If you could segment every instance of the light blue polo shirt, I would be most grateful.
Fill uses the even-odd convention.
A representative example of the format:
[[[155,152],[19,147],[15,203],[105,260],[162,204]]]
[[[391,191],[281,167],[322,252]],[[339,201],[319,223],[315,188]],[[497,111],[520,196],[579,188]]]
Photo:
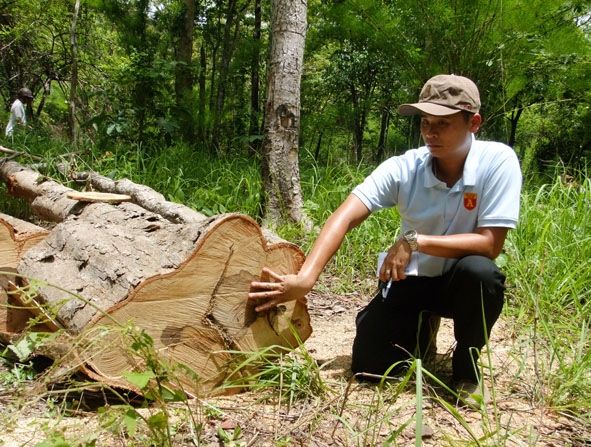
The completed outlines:
[[[427,147],[410,150],[402,155],[393,157],[383,162],[359,185],[352,192],[373,212],[383,208],[398,207],[402,220],[402,232],[414,228],[419,234],[442,235],[465,233],[476,233],[479,227],[499,227],[516,228],[519,216],[522,176],[519,162],[514,149],[501,143],[480,141],[474,139],[465,163],[462,177],[451,189],[433,175],[432,158]],[[418,276],[439,276],[448,271],[457,260],[433,256],[419,253]]]

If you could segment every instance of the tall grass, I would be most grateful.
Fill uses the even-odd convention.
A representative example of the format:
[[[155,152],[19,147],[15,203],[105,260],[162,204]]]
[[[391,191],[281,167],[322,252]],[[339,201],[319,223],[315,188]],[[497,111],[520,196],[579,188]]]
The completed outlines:
[[[557,175],[555,182],[532,188],[525,188],[522,198],[521,221],[518,229],[510,233],[506,246],[509,263],[507,270],[509,282],[512,286],[509,291],[509,311],[515,319],[517,335],[534,354],[537,383],[530,396],[533,401],[576,414],[588,414],[591,406],[591,338],[589,334],[591,315],[591,180],[585,176],[578,182],[564,182],[564,176]]]

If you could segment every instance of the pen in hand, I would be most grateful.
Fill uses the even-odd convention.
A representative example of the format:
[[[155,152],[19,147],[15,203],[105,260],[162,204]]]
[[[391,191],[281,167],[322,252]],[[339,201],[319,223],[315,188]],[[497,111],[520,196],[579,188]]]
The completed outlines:
[[[391,278],[387,283],[382,283],[381,292],[382,290],[382,297],[385,298],[386,298],[389,292],[392,282]]]

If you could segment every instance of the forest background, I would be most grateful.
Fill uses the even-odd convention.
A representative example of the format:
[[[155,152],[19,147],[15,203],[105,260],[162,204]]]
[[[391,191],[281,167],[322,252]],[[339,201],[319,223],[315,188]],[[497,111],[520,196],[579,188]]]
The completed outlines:
[[[438,73],[453,73],[470,77],[481,88],[484,122],[479,137],[505,142],[516,149],[526,174],[539,172],[547,162],[559,161],[580,169],[591,141],[589,81],[591,77],[588,1],[523,0],[355,0],[327,1],[311,0],[308,5],[308,28],[301,88],[300,148],[323,166],[337,161],[372,164],[420,144],[417,122],[396,115],[397,105],[415,100],[425,80]],[[90,0],[84,1],[4,0],[0,1],[0,92],[3,104],[0,121],[5,123],[17,90],[26,85],[36,97],[29,114],[31,128],[25,145],[34,146],[38,140],[49,146],[65,140],[80,147],[95,149],[97,154],[124,150],[153,154],[187,145],[201,157],[240,157],[254,161],[260,156],[269,40],[270,4],[259,0],[227,0],[215,2],[187,0]]]
[[[532,402],[561,411],[589,430],[591,354],[589,348],[591,203],[587,162],[591,151],[591,6],[588,1],[536,0],[310,0],[307,5],[308,25],[301,87],[300,166],[305,212],[319,226],[355,185],[383,159],[421,144],[417,120],[397,116],[397,105],[415,101],[425,80],[438,73],[454,73],[472,78],[480,87],[484,122],[478,138],[502,141],[514,147],[520,159],[525,180],[520,228],[511,233],[498,263],[508,268],[509,312],[515,318],[511,334],[521,341],[517,348],[537,352],[535,380],[525,392]],[[264,108],[270,39],[270,4],[256,0],[226,0],[215,2],[188,0],[0,0],[0,123],[6,123],[10,106],[20,87],[27,86],[36,97],[28,110],[28,129],[2,141],[2,145],[19,152],[25,161],[66,162],[79,171],[93,170],[116,179],[126,177],[154,188],[168,197],[208,215],[238,211],[262,221],[264,191],[261,174]],[[347,241],[326,271],[332,293],[346,293],[355,287],[370,295],[372,286],[359,278],[373,278],[375,254],[395,237],[397,213],[389,210],[372,217]],[[315,233],[295,222],[277,229],[280,235],[307,250]],[[2,188],[3,212],[28,219],[31,211],[9,199]]]

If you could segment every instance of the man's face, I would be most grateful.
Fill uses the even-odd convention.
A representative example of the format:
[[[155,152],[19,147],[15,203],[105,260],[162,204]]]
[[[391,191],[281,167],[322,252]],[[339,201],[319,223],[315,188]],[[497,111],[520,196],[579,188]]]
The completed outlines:
[[[433,156],[442,159],[458,156],[465,156],[469,150],[472,142],[472,134],[478,130],[481,122],[481,118],[479,114],[472,115],[467,121],[464,114],[460,112],[446,116],[437,116],[421,113],[421,133],[426,145]]]

